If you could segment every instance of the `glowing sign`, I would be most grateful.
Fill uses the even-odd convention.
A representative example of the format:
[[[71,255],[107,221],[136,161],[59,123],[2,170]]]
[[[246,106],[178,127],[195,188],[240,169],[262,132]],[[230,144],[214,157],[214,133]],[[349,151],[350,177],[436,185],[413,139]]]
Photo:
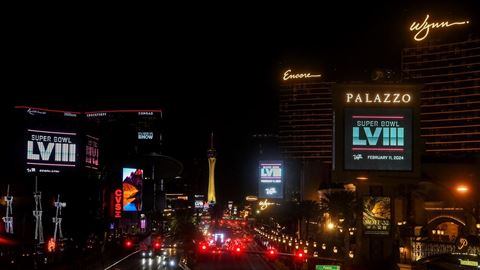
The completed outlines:
[[[345,108],[345,125],[344,130],[345,134],[344,163],[345,170],[377,170],[410,171],[412,167],[412,112],[410,108]]]
[[[345,95],[345,99],[346,103],[409,103],[412,99],[410,94],[392,93],[377,93],[373,94],[367,93],[359,93],[355,94],[346,92]]]
[[[114,206],[114,218],[121,218],[122,204],[122,189],[116,189],[114,193],[114,201],[115,199]]]
[[[292,74],[291,71],[292,73],[291,69],[288,69],[288,70],[284,72],[283,79],[285,81],[289,80],[290,79],[296,79],[309,78],[320,77],[323,75],[319,74],[304,73]]]
[[[259,194],[259,198],[283,198],[283,161],[260,161],[260,169]]]
[[[390,197],[373,197],[369,196],[363,198],[363,218],[364,234],[388,235],[390,233],[391,221],[391,202]]]
[[[154,136],[153,132],[138,132],[138,139],[141,140],[152,140]]]
[[[61,172],[57,169],[45,169],[48,168],[75,167],[77,153],[76,152],[77,146],[75,142],[76,133],[27,129],[27,153],[26,157],[27,169],[28,172],[37,172],[37,166],[42,168],[38,168],[38,172]]]
[[[98,143],[99,139],[89,135],[85,135],[87,136],[86,151],[86,157],[85,161],[86,163],[86,167],[93,169],[98,169],[99,163],[99,146],[98,148],[99,141]]]
[[[410,27],[410,31],[417,31],[414,37],[414,40],[418,41],[422,41],[423,40],[428,36],[430,29],[439,28],[445,28],[450,27],[454,25],[460,25],[469,24],[469,21],[462,21],[449,23],[448,21],[429,23],[428,21],[429,17],[428,13],[423,23],[418,22],[413,22],[411,26]]]
[[[260,210],[264,210],[268,208],[270,205],[274,205],[274,203],[273,202],[269,202],[268,199],[263,200],[265,201],[259,201]]]
[[[122,185],[123,187],[123,211],[142,211],[142,202],[143,180],[143,170],[139,169],[131,168],[123,168],[123,181]]]

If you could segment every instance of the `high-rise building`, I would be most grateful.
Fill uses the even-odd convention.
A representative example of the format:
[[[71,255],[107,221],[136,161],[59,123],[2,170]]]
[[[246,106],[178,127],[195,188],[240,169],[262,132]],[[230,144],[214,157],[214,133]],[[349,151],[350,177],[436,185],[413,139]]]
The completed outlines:
[[[282,153],[285,158],[298,159],[315,159],[327,162],[331,162],[332,154],[332,105],[331,82],[326,82],[318,78],[310,78],[296,81],[295,79],[285,81],[281,84],[279,96],[280,101],[279,116],[279,142]]]
[[[318,200],[318,190],[321,184],[329,181],[332,157],[332,140],[333,136],[332,99],[331,87],[334,82],[327,82],[323,79],[321,74],[315,75],[308,73],[293,74],[291,70],[287,70],[283,75],[283,80],[280,86],[279,95],[279,135],[278,139],[281,153],[285,162],[286,172],[285,195],[286,199],[313,200]]]
[[[405,81],[422,83],[424,87],[421,92],[421,112],[420,116],[421,136],[424,141],[426,154],[465,154],[480,153],[480,39],[470,39],[464,41],[440,44],[432,42],[427,44],[420,43],[417,47],[405,48],[402,53],[402,74]]]

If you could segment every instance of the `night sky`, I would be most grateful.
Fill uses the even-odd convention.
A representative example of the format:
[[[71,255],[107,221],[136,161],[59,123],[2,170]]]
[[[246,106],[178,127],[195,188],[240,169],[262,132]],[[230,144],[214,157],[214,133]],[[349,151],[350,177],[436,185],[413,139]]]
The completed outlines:
[[[459,19],[470,18],[469,33],[479,28],[474,19],[480,14],[479,1],[421,2],[367,4],[344,1],[331,6],[322,1],[318,6],[302,6],[290,2],[288,6],[262,10],[251,7],[237,7],[218,12],[213,9],[208,11],[164,10],[154,14],[135,17],[122,14],[107,19],[104,15],[71,17],[67,14],[55,19],[47,16],[34,23],[27,23],[20,18],[10,23],[4,41],[5,92],[12,93],[13,98],[2,98],[4,123],[12,124],[9,117],[13,105],[28,105],[61,109],[104,108],[163,108],[166,124],[165,137],[166,153],[188,164],[194,158],[205,158],[211,130],[216,133],[216,147],[219,155],[217,180],[224,199],[234,194],[244,195],[255,190],[256,184],[247,171],[257,169],[245,166],[247,157],[245,148],[250,134],[257,132],[275,131],[278,106],[278,86],[283,71],[287,68],[304,71],[321,71],[327,80],[346,81],[368,80],[373,68],[389,68],[398,72],[400,65],[401,48],[413,45],[408,28],[412,19],[423,20],[426,13],[438,18]],[[243,183],[240,193],[232,189],[230,183]],[[431,37],[438,37],[442,33],[432,32]],[[447,35],[449,31],[439,31]]]

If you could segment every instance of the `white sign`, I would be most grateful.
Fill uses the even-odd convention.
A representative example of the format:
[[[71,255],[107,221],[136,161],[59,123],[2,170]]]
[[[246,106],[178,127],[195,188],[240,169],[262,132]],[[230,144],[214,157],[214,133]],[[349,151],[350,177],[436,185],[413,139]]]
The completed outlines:
[[[75,141],[76,133],[47,131],[28,129],[27,142],[27,171],[35,172],[35,167],[39,166],[58,167],[75,167],[76,159],[76,143]]]
[[[138,132],[138,139],[143,140],[152,140],[154,135],[153,136],[153,132]]]

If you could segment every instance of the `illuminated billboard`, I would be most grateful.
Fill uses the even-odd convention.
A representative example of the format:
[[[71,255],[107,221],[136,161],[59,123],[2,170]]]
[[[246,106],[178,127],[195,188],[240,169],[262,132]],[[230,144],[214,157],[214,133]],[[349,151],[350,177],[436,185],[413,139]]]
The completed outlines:
[[[98,169],[99,165],[99,139],[95,137],[88,135],[86,135],[86,150],[85,163],[85,167],[93,169]]]
[[[154,133],[152,132],[139,131],[138,133],[137,131],[137,138],[140,140],[152,140],[154,137]]]
[[[283,161],[260,161],[259,166],[259,185],[258,198],[270,198],[279,199],[283,198]]]
[[[26,136],[26,169],[28,173],[58,173],[67,168],[76,166],[77,158],[77,134],[72,132],[31,129],[27,129]]]
[[[143,170],[139,169],[131,168],[123,168],[123,181],[122,185],[123,189],[123,211],[142,211],[142,201],[143,179]]]
[[[365,234],[384,235],[388,235],[390,231],[391,223],[391,202],[390,197],[377,197],[369,196],[363,198],[363,226]]]
[[[344,115],[344,131],[345,135],[344,140],[344,170],[369,170],[392,171],[412,171],[412,110],[409,108],[345,108]]]

